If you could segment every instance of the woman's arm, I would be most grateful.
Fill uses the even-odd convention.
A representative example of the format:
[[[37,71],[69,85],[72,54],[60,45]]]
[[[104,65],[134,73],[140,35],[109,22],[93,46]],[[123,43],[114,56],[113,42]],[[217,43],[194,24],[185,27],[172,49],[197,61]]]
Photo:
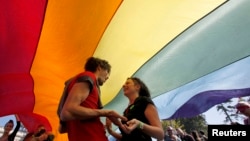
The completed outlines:
[[[158,114],[157,110],[155,106],[151,104],[148,104],[144,113],[150,124],[151,125],[143,123],[143,126],[141,127],[143,132],[158,140],[163,140],[164,138],[164,130],[163,130],[161,122],[159,117]],[[142,124],[141,122],[140,124]]]
[[[139,128],[143,132],[154,138],[156,138],[158,140],[163,140],[164,138],[164,133],[159,117],[156,109],[154,105],[150,104],[146,107],[146,109],[144,113],[149,122],[149,124],[143,123],[143,122],[136,119],[133,119],[127,122],[126,128],[127,129],[123,131],[126,132],[128,134],[134,130],[135,128]]]
[[[122,136],[122,135],[112,130],[112,123],[107,117],[106,120],[106,128],[109,134],[116,138],[117,140],[121,140]]]

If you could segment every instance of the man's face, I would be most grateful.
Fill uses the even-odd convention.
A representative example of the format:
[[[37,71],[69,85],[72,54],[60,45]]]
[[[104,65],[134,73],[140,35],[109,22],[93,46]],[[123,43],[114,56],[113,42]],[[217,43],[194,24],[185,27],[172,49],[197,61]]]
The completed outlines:
[[[172,135],[173,134],[173,130],[169,129],[167,130],[169,135]]]
[[[247,108],[239,112],[245,115],[246,116],[250,117],[250,108]]]
[[[99,76],[97,82],[98,80],[98,84],[101,86],[104,84],[109,77],[110,73],[106,70],[101,68],[99,69],[100,71]]]

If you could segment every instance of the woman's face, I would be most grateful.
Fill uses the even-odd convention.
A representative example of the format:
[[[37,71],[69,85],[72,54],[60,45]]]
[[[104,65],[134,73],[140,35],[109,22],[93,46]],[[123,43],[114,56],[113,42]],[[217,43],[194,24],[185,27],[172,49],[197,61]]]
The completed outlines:
[[[4,128],[5,132],[10,132],[13,128],[14,124],[13,126],[13,123],[7,122],[9,123],[6,123]]]
[[[136,93],[139,91],[139,86],[135,84],[133,80],[131,79],[127,79],[124,85],[123,84],[123,89],[124,95],[128,96],[128,95]]]

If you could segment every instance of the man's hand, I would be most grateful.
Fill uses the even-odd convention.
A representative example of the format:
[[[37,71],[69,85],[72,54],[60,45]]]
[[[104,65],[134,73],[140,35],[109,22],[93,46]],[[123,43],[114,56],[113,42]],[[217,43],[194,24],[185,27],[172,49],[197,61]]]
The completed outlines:
[[[127,118],[123,116],[122,116],[116,112],[114,111],[109,111],[107,117],[107,119],[108,117],[110,121],[116,125],[120,127],[121,126],[122,126],[121,120],[122,121],[127,121]]]

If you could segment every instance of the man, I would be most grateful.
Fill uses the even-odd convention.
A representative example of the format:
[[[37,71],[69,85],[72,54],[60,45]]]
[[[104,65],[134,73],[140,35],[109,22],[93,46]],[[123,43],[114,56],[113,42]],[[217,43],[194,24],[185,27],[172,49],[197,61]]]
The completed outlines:
[[[64,103],[62,109],[60,113],[60,121],[66,121],[66,132],[68,133],[68,137],[69,141],[108,141],[105,133],[105,129],[103,124],[100,119],[100,117],[108,117],[112,122],[118,126],[122,126],[121,120],[126,120],[126,118],[120,115],[116,112],[112,110],[105,109],[101,109],[102,105],[100,99],[100,91],[99,86],[103,85],[109,77],[111,69],[110,64],[105,60],[93,57],[90,57],[87,61],[85,65],[85,71],[79,74],[75,77],[69,80],[69,89],[67,98]]]
[[[181,141],[181,140],[174,132],[173,128],[170,126],[167,127],[167,132],[164,138],[164,141]]]
[[[244,124],[246,125],[250,125],[250,104],[249,103],[244,101],[239,101],[241,102],[238,102],[236,106],[237,112],[239,112],[244,115],[247,117],[244,119]]]

